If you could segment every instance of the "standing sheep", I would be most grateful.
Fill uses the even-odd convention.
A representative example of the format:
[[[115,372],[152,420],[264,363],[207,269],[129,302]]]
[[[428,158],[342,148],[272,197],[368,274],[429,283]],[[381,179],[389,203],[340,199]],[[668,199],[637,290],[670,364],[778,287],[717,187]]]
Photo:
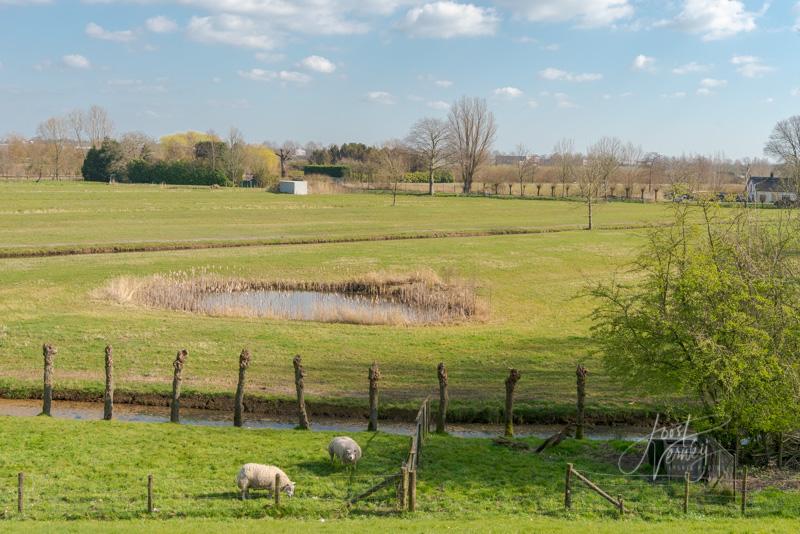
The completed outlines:
[[[328,450],[332,463],[334,462],[334,458],[338,458],[343,465],[352,465],[354,468],[362,455],[361,449],[356,441],[349,437],[336,437],[329,443]]]
[[[249,489],[264,489],[269,490],[274,494],[277,488],[274,488],[276,475],[280,476],[279,490],[285,492],[290,498],[294,493],[295,485],[281,469],[275,466],[250,463],[243,465],[236,477],[236,483],[240,490],[240,495],[242,500],[248,498]]]

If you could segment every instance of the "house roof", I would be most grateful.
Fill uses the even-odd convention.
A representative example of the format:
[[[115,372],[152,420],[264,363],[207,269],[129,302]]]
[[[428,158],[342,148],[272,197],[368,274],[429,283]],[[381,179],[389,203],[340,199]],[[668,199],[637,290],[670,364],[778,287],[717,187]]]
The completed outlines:
[[[758,177],[754,176],[749,178],[748,185],[753,187],[755,191],[764,192],[789,192],[790,190],[786,182],[781,177]]]

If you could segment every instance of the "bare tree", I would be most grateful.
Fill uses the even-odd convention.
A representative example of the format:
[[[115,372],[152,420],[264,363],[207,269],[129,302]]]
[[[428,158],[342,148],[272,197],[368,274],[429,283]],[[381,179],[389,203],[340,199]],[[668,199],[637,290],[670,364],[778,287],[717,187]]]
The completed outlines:
[[[514,155],[518,156],[519,160],[517,163],[517,178],[520,188],[520,196],[524,197],[526,183],[533,181],[537,170],[537,163],[535,158],[523,144],[518,144],[515,149]]]
[[[387,182],[392,184],[393,200],[392,205],[396,206],[396,198],[398,183],[403,179],[408,167],[409,152],[407,147],[402,142],[395,140],[385,142],[377,153],[377,158],[379,165],[379,171],[387,180]]]
[[[656,152],[649,152],[641,159],[647,170],[648,184],[648,191],[652,191],[653,187],[653,181],[654,177],[657,179],[663,175],[664,167],[664,157],[660,154]]]
[[[151,137],[141,132],[126,132],[120,136],[119,143],[123,158],[123,165],[133,160],[142,159],[147,159],[151,156],[156,143]]]
[[[79,149],[83,150],[83,138],[82,136],[85,131],[85,123],[84,112],[79,109],[75,109],[68,114],[66,119],[69,127],[77,143]]]
[[[225,155],[224,167],[228,179],[237,184],[240,184],[244,171],[244,164],[246,143],[240,131],[236,127],[231,127],[226,141],[228,150]]]
[[[94,104],[89,110],[84,119],[84,127],[93,148],[99,148],[105,138],[113,136],[113,123],[109,117],[105,109]]]
[[[485,99],[463,97],[451,106],[448,118],[448,150],[451,157],[459,167],[463,182],[463,192],[467,194],[471,191],[473,180],[480,167],[485,164],[491,152],[497,129],[493,114],[489,111]]]
[[[59,174],[62,155],[65,147],[67,134],[67,128],[65,119],[58,117],[51,117],[37,127],[37,135],[47,144],[51,163],[55,179],[59,179]]]
[[[623,184],[625,191],[625,198],[630,199],[635,184],[640,182],[644,171],[643,162],[643,151],[641,146],[628,143],[623,148],[622,152],[623,170]]]
[[[281,178],[286,178],[286,166],[287,162],[294,158],[298,150],[298,146],[295,142],[289,141],[285,141],[280,147],[275,149],[275,151],[279,159]]]
[[[580,167],[578,173],[580,194],[586,203],[588,211],[588,230],[593,229],[593,206],[596,202],[606,191],[610,180],[622,164],[621,151],[622,144],[617,138],[603,138],[588,148],[585,165]]]
[[[566,186],[567,182],[571,182],[574,178],[575,174],[575,167],[577,160],[577,155],[574,148],[574,140],[565,138],[557,142],[554,147],[552,156],[557,170],[557,176],[562,188],[562,196],[565,196]]]
[[[429,195],[434,195],[434,175],[436,171],[446,166],[447,162],[446,146],[448,130],[448,124],[442,120],[433,118],[424,118],[417,121],[412,127],[406,141],[410,149],[425,165],[428,172]]]
[[[781,168],[781,172],[790,187],[796,192],[800,191],[800,115],[796,115],[784,120],[779,121],[775,126],[764,149],[765,155],[776,159]]]

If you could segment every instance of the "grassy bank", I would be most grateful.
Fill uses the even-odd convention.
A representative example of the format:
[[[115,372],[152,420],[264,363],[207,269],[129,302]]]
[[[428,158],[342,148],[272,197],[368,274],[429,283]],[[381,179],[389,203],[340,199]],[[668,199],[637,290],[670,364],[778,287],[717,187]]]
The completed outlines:
[[[0,514],[12,524],[22,520],[52,521],[98,519],[107,521],[146,519],[146,475],[154,475],[154,526],[169,518],[202,519],[289,518],[316,521],[352,520],[353,525],[381,524],[382,518],[403,517],[411,528],[418,521],[474,521],[476,525],[491,525],[494,520],[539,521],[546,517],[570,520],[599,519],[601,524],[616,517],[617,512],[597,495],[581,486],[574,486],[572,513],[563,511],[564,470],[568,461],[612,493],[624,496],[630,520],[672,521],[681,515],[682,484],[652,484],[643,478],[622,476],[616,462],[629,444],[622,442],[578,442],[571,439],[540,455],[494,445],[490,440],[432,436],[425,445],[418,485],[418,511],[414,514],[397,512],[394,489],[388,489],[348,508],[345,501],[398,470],[408,448],[408,438],[377,433],[353,433],[365,453],[354,476],[329,463],[325,448],[334,433],[198,427],[151,423],[89,422],[20,417],[0,419],[0,451]],[[233,476],[245,462],[273,463],[284,469],[297,486],[294,498],[285,498],[279,510],[263,492],[246,501],[238,500]],[[800,494],[767,488],[750,492],[749,515],[766,520],[800,517]],[[740,508],[727,492],[694,484],[689,518],[738,518]],[[16,474],[25,471],[25,516],[16,513]],[[529,439],[524,442],[535,445],[541,440]]]

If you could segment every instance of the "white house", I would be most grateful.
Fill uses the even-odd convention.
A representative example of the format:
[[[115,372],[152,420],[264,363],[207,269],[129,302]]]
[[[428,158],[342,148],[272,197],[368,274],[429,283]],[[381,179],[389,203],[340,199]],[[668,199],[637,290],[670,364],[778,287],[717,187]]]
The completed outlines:
[[[769,177],[750,177],[747,182],[746,189],[746,194],[748,202],[761,203],[774,203],[780,200],[788,200],[795,201],[797,198],[797,194],[790,190],[786,182],[782,179],[771,174]]]

